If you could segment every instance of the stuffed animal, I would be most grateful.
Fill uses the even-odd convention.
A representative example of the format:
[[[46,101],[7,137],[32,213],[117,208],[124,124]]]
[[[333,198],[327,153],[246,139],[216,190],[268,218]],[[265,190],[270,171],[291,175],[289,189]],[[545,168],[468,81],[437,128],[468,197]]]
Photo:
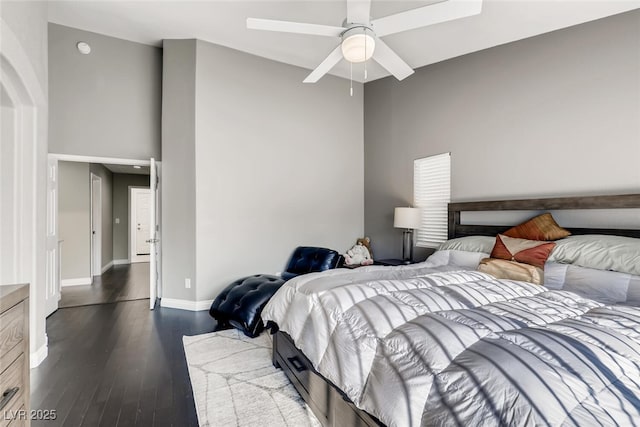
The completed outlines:
[[[369,265],[373,264],[373,260],[370,252],[367,246],[370,244],[370,240],[368,237],[363,239],[358,239],[356,244],[350,249],[347,252],[344,256],[345,260],[345,264],[350,265]]]
[[[362,238],[358,238],[356,244],[361,244],[367,248],[369,252],[370,257],[373,261],[374,257],[373,252],[371,246],[371,241],[369,237],[364,237]]]

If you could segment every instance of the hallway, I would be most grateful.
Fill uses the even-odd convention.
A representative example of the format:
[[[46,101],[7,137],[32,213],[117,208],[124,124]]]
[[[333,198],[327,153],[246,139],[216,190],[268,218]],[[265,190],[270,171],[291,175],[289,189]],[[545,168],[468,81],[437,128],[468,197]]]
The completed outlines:
[[[117,265],[112,267],[102,275],[94,277],[94,281],[92,285],[69,286],[62,288],[61,293],[62,298],[59,302],[59,308],[64,308],[98,304],[102,304],[143,299],[148,299],[150,294],[149,283],[149,263],[132,263],[134,264]]]

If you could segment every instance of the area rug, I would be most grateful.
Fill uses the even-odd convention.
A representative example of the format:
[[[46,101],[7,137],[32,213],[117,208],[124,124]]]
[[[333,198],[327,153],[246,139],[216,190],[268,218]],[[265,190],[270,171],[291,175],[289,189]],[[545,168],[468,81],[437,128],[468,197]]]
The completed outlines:
[[[200,427],[211,426],[320,426],[319,422],[282,371],[273,366],[271,360],[271,339],[265,334],[251,340],[235,329],[194,336],[184,336],[183,341]]]

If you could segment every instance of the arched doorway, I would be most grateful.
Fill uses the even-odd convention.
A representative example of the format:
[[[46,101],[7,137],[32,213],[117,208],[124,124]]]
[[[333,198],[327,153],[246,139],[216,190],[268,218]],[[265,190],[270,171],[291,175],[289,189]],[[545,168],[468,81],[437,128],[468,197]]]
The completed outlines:
[[[47,104],[44,90],[33,69],[33,65],[19,41],[5,22],[0,20],[0,186],[0,267],[0,284],[30,283],[30,331],[31,365],[36,366],[46,357],[45,314],[46,307],[57,303],[55,292],[55,252],[52,257],[47,248],[47,237],[49,233],[46,222],[47,196],[46,188],[47,152]]]

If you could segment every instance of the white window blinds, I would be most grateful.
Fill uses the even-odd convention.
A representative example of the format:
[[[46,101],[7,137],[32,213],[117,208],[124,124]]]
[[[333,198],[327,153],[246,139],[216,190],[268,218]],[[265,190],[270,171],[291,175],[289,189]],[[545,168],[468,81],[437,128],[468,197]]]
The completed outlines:
[[[421,224],[416,234],[416,246],[423,247],[437,247],[447,239],[448,221],[448,204],[450,200],[450,152],[421,159],[414,160],[414,205],[421,209]]]

